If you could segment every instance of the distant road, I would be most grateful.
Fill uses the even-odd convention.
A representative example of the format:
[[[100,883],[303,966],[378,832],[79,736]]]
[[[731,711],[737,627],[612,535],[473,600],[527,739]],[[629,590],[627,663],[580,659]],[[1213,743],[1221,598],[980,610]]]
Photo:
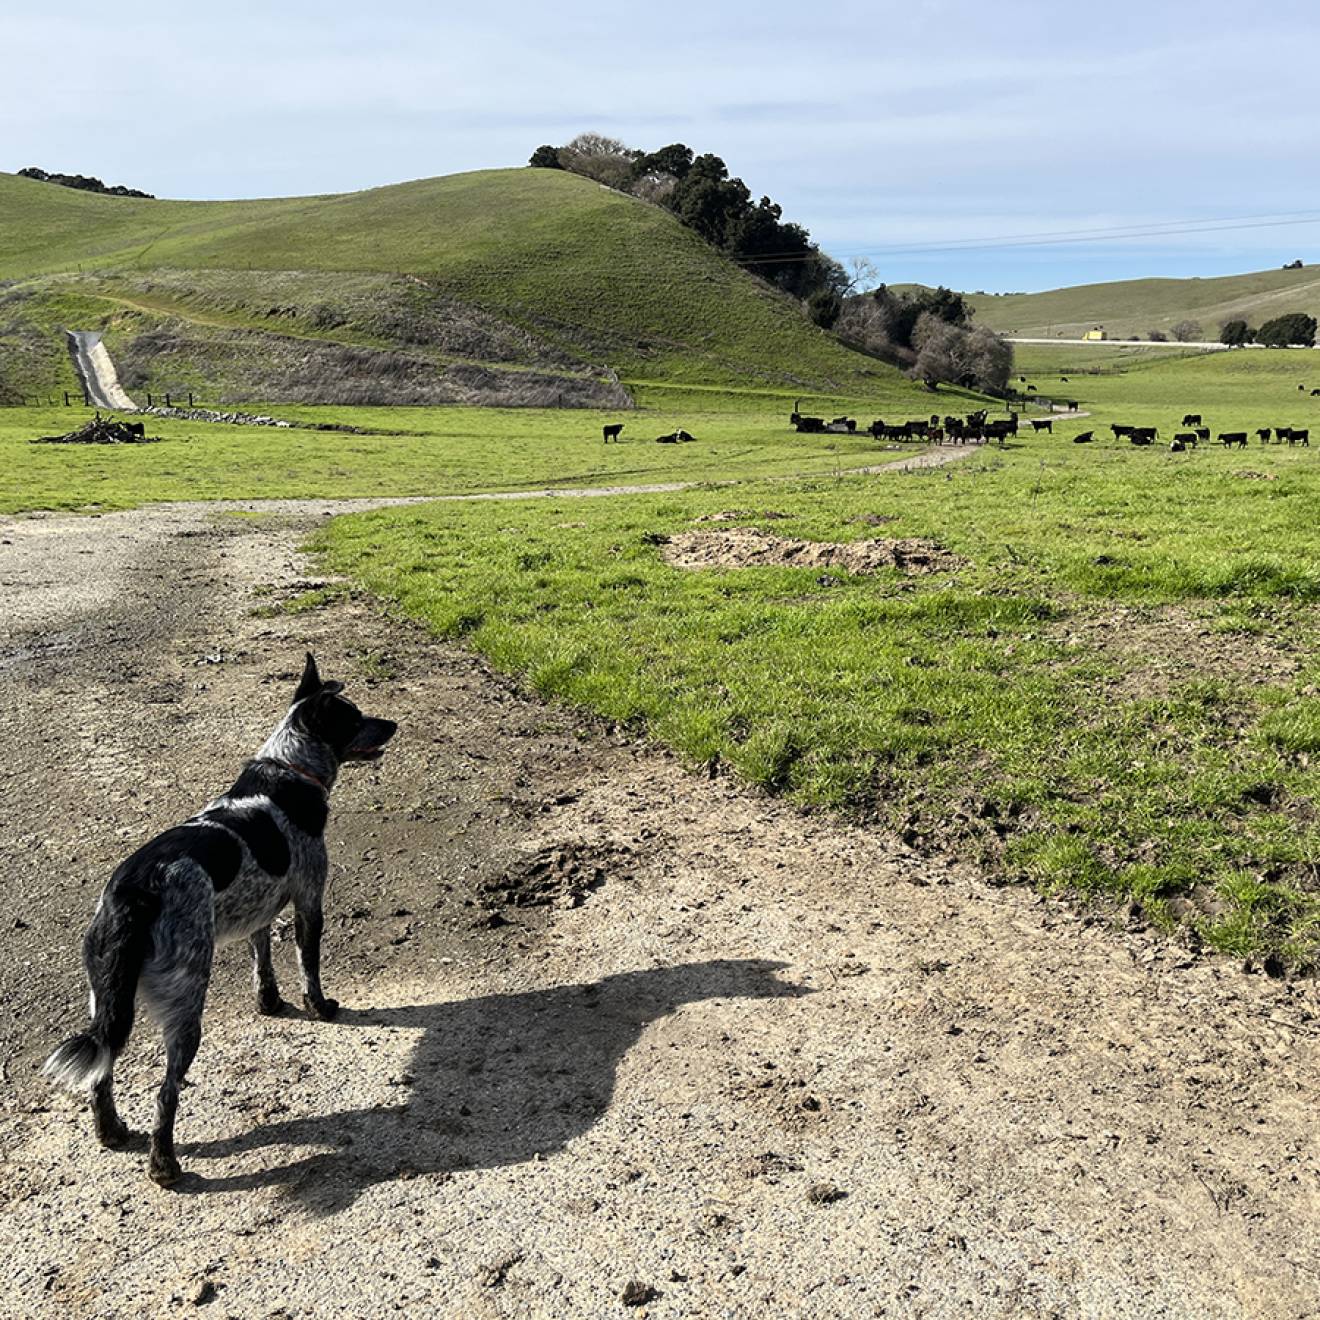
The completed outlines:
[[[120,386],[115,368],[101,340],[102,336],[100,331],[68,331],[74,362],[89,401],[96,407],[125,411],[136,411],[136,405]]]
[[[1192,348],[1219,351],[1226,351],[1230,346],[1217,342],[1195,341],[1161,341],[1113,339],[1097,340],[1054,338],[1040,338],[1008,336],[1009,342],[1028,344],[1061,344],[1094,347]],[[1242,346],[1249,348],[1260,348],[1262,345],[1251,344]]]

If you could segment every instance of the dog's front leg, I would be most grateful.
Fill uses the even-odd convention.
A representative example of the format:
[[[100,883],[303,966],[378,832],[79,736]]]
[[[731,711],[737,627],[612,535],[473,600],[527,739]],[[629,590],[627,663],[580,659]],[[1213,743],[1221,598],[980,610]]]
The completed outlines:
[[[253,980],[258,1012],[264,1015],[277,1015],[284,1006],[275,976],[272,960],[270,927],[266,926],[250,935],[250,943],[253,955]]]
[[[295,935],[304,1004],[307,1011],[319,1020],[330,1020],[338,1013],[339,1003],[323,995],[320,979],[320,948],[323,926],[323,921],[320,892],[295,899]]]

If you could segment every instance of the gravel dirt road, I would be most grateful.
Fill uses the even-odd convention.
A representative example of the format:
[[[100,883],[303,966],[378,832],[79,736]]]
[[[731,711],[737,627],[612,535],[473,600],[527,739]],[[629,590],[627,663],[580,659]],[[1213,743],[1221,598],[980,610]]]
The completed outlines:
[[[129,1317],[205,1308],[211,1316],[673,1316],[1320,1317],[1320,1009],[1314,984],[1273,981],[986,881],[954,861],[920,860],[884,838],[685,771],[661,753],[522,695],[472,657],[354,597],[302,615],[267,609],[318,579],[295,547],[332,505],[314,502],[244,515],[184,505],[101,517],[37,516],[0,521],[0,999],[4,1090],[0,1207],[5,1315]],[[179,1113],[184,1182],[168,1193],[147,1182],[142,1151],[100,1151],[82,1105],[37,1076],[42,1054],[83,1019],[78,943],[103,881],[117,859],[221,789],[282,713],[307,645],[365,708],[402,723],[385,761],[344,775],[332,817],[325,988],[345,1005],[336,1023],[255,1016],[242,948],[219,956],[202,1047]],[[160,1061],[154,1031],[142,1025],[119,1069],[122,1110],[136,1129],[148,1124]],[[294,980],[287,928],[275,955],[284,982]]]

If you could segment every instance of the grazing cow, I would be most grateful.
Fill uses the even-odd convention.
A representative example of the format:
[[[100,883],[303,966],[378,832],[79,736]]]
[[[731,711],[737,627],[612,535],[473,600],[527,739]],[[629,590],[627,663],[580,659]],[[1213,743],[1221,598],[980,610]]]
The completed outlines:
[[[798,415],[794,426],[799,433],[818,433],[825,431],[825,422],[823,418]]]
[[[1180,449],[1188,447],[1195,449],[1198,443],[1198,438],[1195,432],[1181,432],[1174,435],[1174,443],[1178,444]]]
[[[1182,419],[1182,426],[1198,426],[1202,424],[1202,416],[1199,414],[1186,414]]]
[[[624,427],[623,423],[603,425],[603,431],[604,443],[608,443],[612,441],[618,443],[620,434]]]
[[[1245,448],[1247,441],[1247,434],[1244,430],[1243,432],[1228,432],[1220,433],[1218,438],[1226,448],[1236,445],[1241,448]]]
[[[1196,428],[1195,432],[1199,441],[1208,443],[1210,439],[1211,433],[1208,427],[1201,426]]]
[[[1079,434],[1073,438],[1073,443],[1080,444],[1089,443],[1093,441],[1094,435],[1092,431],[1088,431]]]
[[[1111,430],[1115,439],[1124,437],[1125,436],[1130,437],[1135,429],[1132,425],[1122,424],[1111,424]]]
[[[1293,432],[1291,427],[1283,426],[1274,428],[1274,432],[1276,441],[1281,444],[1286,442],[1291,443]]]
[[[1061,383],[1070,383],[1069,378],[1060,376]]]
[[[1312,389],[1310,392],[1311,397],[1315,397],[1320,396],[1320,388]]]
[[[1305,392],[1307,388],[1305,384],[1298,384],[1297,389],[1300,391]]]
[[[1271,427],[1258,428],[1255,434],[1262,444],[1268,444],[1271,437]]]
[[[1027,392],[1038,392],[1038,388],[1036,386],[1028,384],[1027,388]]]
[[[1169,446],[1170,452],[1177,453],[1184,452],[1186,447],[1178,435],[1175,435]]]
[[[1292,431],[1293,438],[1297,444],[1307,447],[1309,447],[1309,429],[1302,429]]]
[[[1154,427],[1141,428],[1133,427],[1129,437],[1131,444],[1142,446],[1152,445],[1158,436],[1158,428]]]
[[[1031,426],[1034,432],[1046,431],[1052,433],[1052,419],[1028,419]]]
[[[1068,411],[1075,412],[1079,411],[1079,401],[1075,400],[1069,400],[1067,404]]]

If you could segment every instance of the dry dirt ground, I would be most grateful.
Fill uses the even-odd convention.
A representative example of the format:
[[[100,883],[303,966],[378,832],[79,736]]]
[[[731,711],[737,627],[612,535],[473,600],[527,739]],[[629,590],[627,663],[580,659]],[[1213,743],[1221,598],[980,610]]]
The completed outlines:
[[[1018,889],[995,888],[957,863],[917,858],[886,839],[687,772],[662,754],[522,695],[474,658],[357,599],[303,615],[265,610],[316,576],[295,547],[329,506],[317,502],[249,517],[187,505],[91,518],[40,516],[0,521],[0,996],[4,1095],[0,1203],[4,1315],[128,1317],[204,1309],[213,1316],[693,1316],[1320,1317],[1320,1012],[1315,985],[1276,982],[1110,927]],[[36,1072],[43,1052],[82,1021],[84,990],[76,948],[102,882],[117,859],[221,789],[283,711],[306,645],[364,706],[403,726],[384,762],[344,775],[333,813],[325,986],[345,1004],[335,1023],[254,1015],[243,948],[222,952],[178,1134],[187,1177],[173,1192],[148,1183],[142,1151],[102,1152],[79,1100],[49,1088]],[[148,1124],[160,1060],[154,1032],[144,1022],[119,1068],[121,1104],[134,1127]],[[276,963],[293,980],[287,930]]]

